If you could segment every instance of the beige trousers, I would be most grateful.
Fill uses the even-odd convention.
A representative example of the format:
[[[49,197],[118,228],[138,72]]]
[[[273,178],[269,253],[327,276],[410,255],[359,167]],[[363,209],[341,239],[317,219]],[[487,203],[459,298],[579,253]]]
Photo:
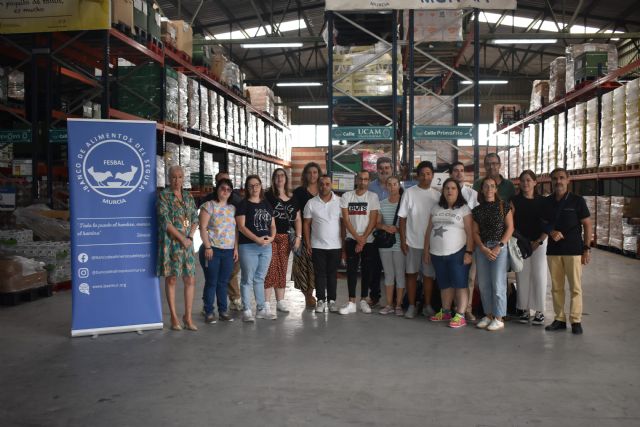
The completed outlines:
[[[547,256],[549,270],[551,276],[553,305],[555,316],[555,320],[566,322],[566,317],[564,309],[565,303],[565,278],[568,280],[571,297],[570,304],[570,323],[581,323],[582,309],[582,289],[581,282],[582,268],[580,255],[560,256],[555,255],[553,256]]]

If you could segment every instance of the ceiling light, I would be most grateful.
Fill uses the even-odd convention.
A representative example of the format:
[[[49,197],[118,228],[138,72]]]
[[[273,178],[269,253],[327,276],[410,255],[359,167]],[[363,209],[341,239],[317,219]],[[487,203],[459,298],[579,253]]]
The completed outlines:
[[[299,105],[298,108],[301,109],[327,109],[328,107],[328,105]]]
[[[241,47],[246,49],[255,48],[264,48],[262,49],[271,48],[291,48],[302,47],[304,43],[279,43],[276,42],[272,43],[259,43],[251,44],[249,43],[245,44],[241,44]]]
[[[317,86],[322,86],[322,83],[318,82],[280,82],[276,84],[276,86],[281,87],[298,87]]]
[[[461,107],[474,107],[474,104],[468,103],[460,103],[456,106]],[[479,108],[481,105],[482,104],[478,104]]]
[[[553,44],[557,43],[558,39],[494,39],[489,42],[495,44]]]
[[[492,85],[501,84],[507,84],[510,82],[507,80],[479,80],[478,83],[482,85],[489,85],[494,84]],[[462,83],[460,84],[469,85],[473,84],[473,82],[469,80],[465,80],[460,82]]]

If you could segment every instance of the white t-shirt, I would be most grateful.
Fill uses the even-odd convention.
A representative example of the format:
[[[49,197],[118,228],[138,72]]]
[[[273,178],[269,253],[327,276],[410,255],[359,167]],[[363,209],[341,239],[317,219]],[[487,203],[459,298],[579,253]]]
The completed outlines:
[[[407,245],[413,248],[420,249],[424,249],[424,238],[432,208],[437,205],[440,197],[440,192],[431,188],[425,190],[416,185],[406,190],[403,194],[399,211],[398,216],[407,220],[406,229],[406,241]]]
[[[462,187],[462,191],[461,191],[464,199],[466,200],[468,205],[470,209],[472,209],[478,205],[477,195],[478,195],[477,191],[473,189],[473,188],[469,186],[463,185]]]
[[[436,205],[431,212],[431,219],[433,226],[431,231],[429,252],[434,255],[443,256],[454,254],[462,249],[466,244],[467,237],[464,227],[464,217],[472,213],[468,205],[463,205],[462,207],[454,209],[446,209]]]
[[[380,211],[380,206],[379,199],[376,193],[368,191],[359,196],[354,190],[345,193],[341,198],[340,203],[340,208],[348,210],[348,219],[359,235],[363,234],[367,228],[372,211]],[[367,243],[371,243],[374,239],[372,232],[367,239]],[[356,239],[347,231],[347,238]]]
[[[311,219],[311,247],[317,249],[340,249],[342,245],[340,233],[340,220],[341,216],[340,201],[341,198],[332,193],[332,197],[330,201],[326,203],[318,195],[309,200],[305,206],[303,216],[306,219]]]

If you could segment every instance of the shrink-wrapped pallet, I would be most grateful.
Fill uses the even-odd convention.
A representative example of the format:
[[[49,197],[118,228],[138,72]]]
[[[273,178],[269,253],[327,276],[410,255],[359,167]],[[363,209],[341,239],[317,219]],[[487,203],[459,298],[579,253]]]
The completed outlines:
[[[240,107],[239,108],[239,121],[238,119],[239,127],[239,142],[242,146],[246,146],[247,144],[247,137],[246,132],[247,134],[246,119],[246,110],[244,106]]]
[[[533,126],[533,131],[530,135],[532,138],[531,146],[532,154],[531,152],[532,170],[538,175],[542,173],[541,162],[542,160],[541,147],[540,143],[542,138],[542,123],[535,123]]]
[[[573,170],[577,168],[576,165],[575,153],[576,149],[575,147],[576,143],[575,132],[576,108],[572,107],[567,110],[567,114],[566,145],[566,161],[568,170]]]
[[[625,86],[621,86],[613,90],[613,118],[612,141],[612,166],[624,165],[626,162],[626,99]]]
[[[166,184],[165,169],[165,162],[163,157],[157,154],[156,159],[156,184],[158,188],[164,188]]]
[[[240,136],[240,132],[239,107],[237,104],[233,104],[232,111],[232,121],[234,129],[234,142],[237,144],[241,144]]]
[[[218,128],[219,124],[219,120],[218,97],[217,93],[210,89],[208,93],[209,94],[210,122],[210,134],[214,136],[219,136],[219,132]]]
[[[617,48],[615,44],[605,44],[587,43],[585,44],[576,44],[568,46],[565,50],[566,54],[566,93],[573,91],[575,87],[575,59],[585,52],[608,52],[607,67],[607,72],[610,73],[618,68],[618,59]]]
[[[179,145],[179,163],[183,170],[184,178],[183,189],[191,189],[191,180],[190,178],[192,170],[191,167],[191,148],[187,145]]]
[[[250,86],[246,88],[248,96],[250,102],[252,106],[258,110],[270,115],[275,115],[275,101],[273,91],[269,87],[265,86]]]
[[[613,113],[614,109],[613,104],[613,92],[607,92],[602,96],[601,111],[600,146],[600,158],[599,167],[612,166],[612,148],[613,126]]]
[[[544,106],[548,104],[549,98],[549,80],[534,80],[532,88],[529,111],[534,111],[538,110]]]
[[[520,151],[520,157],[522,164],[522,169],[525,170],[529,169],[529,157],[528,153],[529,141],[529,133],[532,131],[528,125],[527,127],[523,129],[522,140],[520,146],[519,145]]]
[[[200,108],[199,83],[193,79],[189,78],[187,87],[188,93],[188,127],[195,130],[200,130]]]
[[[164,157],[166,174],[168,180],[169,167],[180,164],[180,150],[178,145],[170,142],[166,142],[165,147]]]
[[[198,187],[200,183],[199,175],[200,167],[200,151],[198,148],[190,147],[190,159],[189,163],[190,175],[188,176],[185,175],[185,179],[190,179],[191,181],[192,187]]]
[[[626,164],[628,165],[640,163],[640,79],[636,79],[626,84],[625,88],[626,118]]]
[[[583,196],[585,202],[590,214],[590,218],[592,225],[592,234],[591,238],[592,242],[596,243],[595,239],[596,229],[596,220],[597,216],[596,205],[596,196]]]
[[[202,132],[208,135],[212,134],[211,133],[210,124],[210,111],[209,102],[208,89],[203,86],[200,86],[200,127]]]
[[[548,173],[556,167],[557,133],[557,128],[558,116],[551,116],[544,121],[544,133],[542,143],[542,152],[543,154],[541,172],[544,173]]]
[[[557,116],[557,135],[556,154],[556,158],[555,167],[565,167],[565,157],[567,136],[566,135],[566,130],[565,115],[561,114]]]
[[[585,155],[586,143],[586,103],[580,103],[576,105],[575,117],[574,144],[575,153],[574,158],[574,165],[577,170],[585,167],[586,161]]]
[[[234,110],[235,104],[232,102],[227,102],[226,105],[226,113],[225,111],[226,122],[227,140],[235,143],[236,139],[234,117]]]
[[[414,40],[417,42],[421,41],[430,42],[451,42],[462,41],[463,38],[462,29],[463,10],[414,10]],[[409,20],[408,13],[404,14],[404,27],[408,33],[409,25]]]
[[[257,128],[256,119],[253,114],[247,114],[247,147],[251,149],[255,148],[257,137]]]
[[[586,102],[586,114],[585,151],[585,161],[584,159],[585,166],[589,168],[598,166],[598,137],[599,133],[598,124],[598,98],[593,98]]]
[[[509,166],[508,175],[510,179],[518,177],[521,171],[520,165],[521,165],[518,147],[513,147],[509,149],[508,168]]]
[[[610,204],[611,202],[610,197],[604,196],[597,196],[597,210],[596,231],[597,243],[598,245],[609,246],[609,232],[610,210]]]
[[[178,88],[179,94],[178,117],[178,123],[180,127],[184,128],[188,128],[188,115],[189,107],[188,88],[188,84],[189,78],[185,75],[178,72]]]
[[[610,208],[609,231],[609,246],[617,249],[622,250],[623,246],[623,215],[624,197],[610,197]]]
[[[257,120],[257,141],[256,150],[261,151],[262,151],[265,144],[266,134],[267,130],[264,121],[260,120]]]
[[[622,227],[623,241],[623,251],[631,253],[637,253],[638,236],[640,233],[640,225],[630,224],[629,218],[624,218]]]
[[[423,96],[414,96],[414,123],[417,125],[445,125],[449,126],[453,125],[453,98],[450,96],[434,96],[427,95]],[[443,140],[430,140],[426,142],[421,141],[416,144],[422,145],[428,144],[430,150],[435,150],[437,153],[437,158],[445,162],[453,162],[453,150],[449,141]]]
[[[226,115],[225,98],[222,96],[218,96],[218,100],[219,128],[219,137],[226,140],[229,140],[227,132],[227,128],[226,123],[227,122]]]
[[[549,100],[552,102],[564,96],[566,92],[566,56],[555,58],[550,64],[549,94]]]
[[[170,123],[177,124],[179,123],[179,103],[180,99],[179,94],[178,73],[167,67],[166,75],[165,108],[165,120]]]

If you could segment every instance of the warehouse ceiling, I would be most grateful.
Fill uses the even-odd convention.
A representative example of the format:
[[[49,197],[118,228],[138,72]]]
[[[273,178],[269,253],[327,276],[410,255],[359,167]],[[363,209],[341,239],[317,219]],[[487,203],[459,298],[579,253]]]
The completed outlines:
[[[507,77],[515,82],[522,80],[525,84],[510,85],[511,94],[499,94],[494,87],[482,87],[482,96],[521,99],[530,91],[530,80],[549,77],[549,64],[554,58],[564,55],[565,47],[570,44],[588,42],[583,38],[562,39],[560,33],[609,33],[613,32],[640,33],[640,10],[635,0],[518,0],[516,11],[491,11],[481,12],[480,20],[481,48],[479,65],[481,76],[496,76]],[[246,74],[246,79],[250,84],[274,86],[276,82],[304,79],[326,81],[327,59],[326,45],[321,37],[325,27],[324,1],[301,0],[158,0],[162,11],[170,19],[183,19],[192,23],[195,32],[222,39],[262,36],[293,38],[302,38],[304,45],[300,48],[279,48],[245,49],[237,43],[222,42],[227,54]],[[448,45],[446,53],[440,47],[425,43],[421,47],[426,50],[432,49],[451,63],[460,51],[459,70],[470,74],[473,69],[473,44]],[[325,102],[326,86],[317,88],[277,88],[276,93],[289,105],[312,102]],[[504,33],[529,33],[534,38],[546,33],[559,38],[556,44],[525,44],[498,46],[489,41],[491,35]],[[627,53],[637,59],[640,41],[624,39],[610,42],[617,43],[619,54]],[[471,14],[464,17],[464,38],[473,29]],[[610,41],[606,38],[595,41],[604,43]]]

